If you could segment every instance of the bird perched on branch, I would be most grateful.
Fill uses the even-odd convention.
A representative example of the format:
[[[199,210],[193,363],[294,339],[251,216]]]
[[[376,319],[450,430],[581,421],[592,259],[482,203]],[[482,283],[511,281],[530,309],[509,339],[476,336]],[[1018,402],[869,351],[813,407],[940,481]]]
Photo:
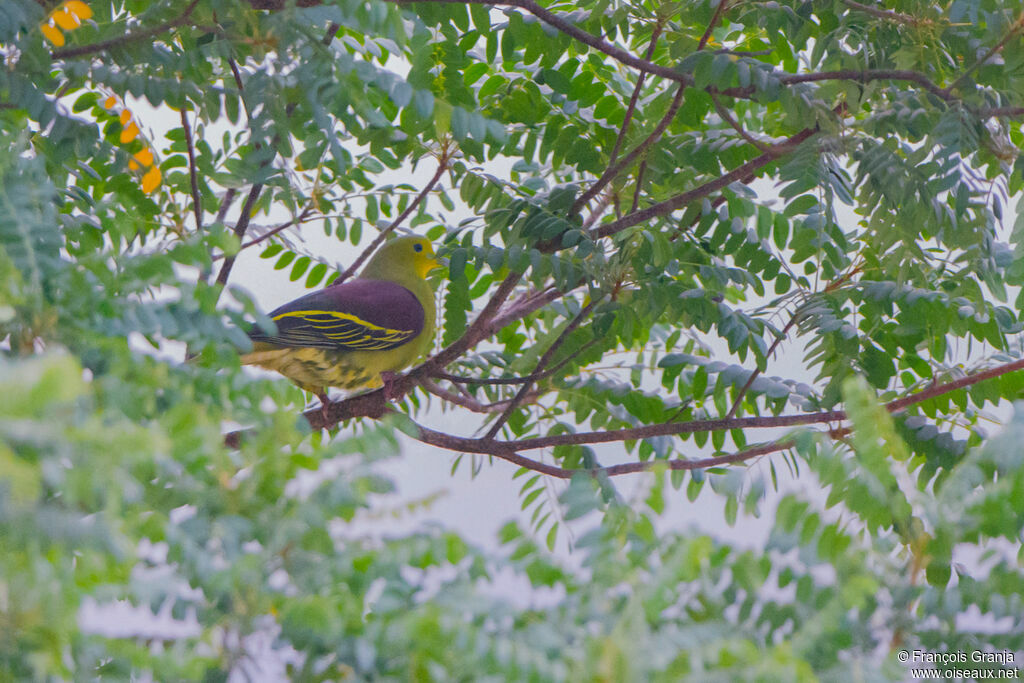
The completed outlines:
[[[409,236],[389,240],[374,254],[357,278],[303,296],[272,311],[269,316],[276,325],[276,332],[266,331],[256,326],[249,333],[254,349],[240,358],[243,364],[255,365],[278,372],[321,399],[326,419],[327,387],[350,390],[389,385],[394,373],[407,367],[429,350],[436,326],[436,308],[433,290],[425,278],[439,264],[430,241],[421,237]]]

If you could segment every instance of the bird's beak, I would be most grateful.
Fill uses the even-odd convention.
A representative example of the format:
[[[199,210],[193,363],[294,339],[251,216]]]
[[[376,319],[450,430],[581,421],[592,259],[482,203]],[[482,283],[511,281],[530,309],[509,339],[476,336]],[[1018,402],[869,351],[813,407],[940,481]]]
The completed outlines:
[[[447,263],[447,259],[440,258],[433,254],[423,254],[417,268],[420,272],[420,277],[425,277],[433,270]]]

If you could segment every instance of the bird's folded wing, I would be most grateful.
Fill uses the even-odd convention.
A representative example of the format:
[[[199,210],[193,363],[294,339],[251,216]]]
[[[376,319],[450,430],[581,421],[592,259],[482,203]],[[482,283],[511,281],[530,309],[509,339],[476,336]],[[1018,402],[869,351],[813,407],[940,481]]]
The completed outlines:
[[[385,350],[395,348],[411,340],[423,330],[424,312],[422,305],[408,289],[392,282],[357,279],[321,290],[300,298],[273,311],[270,316],[277,326],[277,334],[271,335],[256,327],[248,334],[254,342],[262,342],[284,347],[309,347],[336,350]]]

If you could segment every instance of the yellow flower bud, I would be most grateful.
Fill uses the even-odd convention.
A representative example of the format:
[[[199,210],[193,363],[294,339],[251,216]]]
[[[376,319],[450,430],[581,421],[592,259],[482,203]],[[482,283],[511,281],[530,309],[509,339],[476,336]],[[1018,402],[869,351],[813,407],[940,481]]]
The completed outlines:
[[[73,30],[79,27],[80,23],[76,16],[67,11],[67,7],[63,8],[60,8],[54,11],[51,16],[58,27],[67,31]]]
[[[64,4],[66,10],[77,17],[81,21],[87,20],[93,16],[93,13],[91,9],[86,3],[79,0],[70,0]]]
[[[157,166],[153,166],[142,178],[142,191],[148,194],[152,192],[160,185],[162,174]]]
[[[135,122],[132,122],[123,129],[120,135],[120,142],[123,144],[127,144],[136,138],[140,132],[139,128]]]
[[[61,31],[55,27],[49,24],[42,24],[40,28],[44,36],[55,46],[60,47],[65,44],[65,40]]]

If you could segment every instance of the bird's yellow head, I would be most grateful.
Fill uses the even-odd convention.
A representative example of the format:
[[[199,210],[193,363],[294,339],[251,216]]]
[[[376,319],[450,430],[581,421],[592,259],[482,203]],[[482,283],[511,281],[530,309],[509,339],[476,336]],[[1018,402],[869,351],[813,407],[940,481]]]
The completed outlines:
[[[379,277],[383,274],[401,271],[414,271],[419,278],[425,278],[430,271],[440,265],[430,241],[423,237],[417,236],[405,236],[388,241],[375,253],[363,272],[362,277]]]

